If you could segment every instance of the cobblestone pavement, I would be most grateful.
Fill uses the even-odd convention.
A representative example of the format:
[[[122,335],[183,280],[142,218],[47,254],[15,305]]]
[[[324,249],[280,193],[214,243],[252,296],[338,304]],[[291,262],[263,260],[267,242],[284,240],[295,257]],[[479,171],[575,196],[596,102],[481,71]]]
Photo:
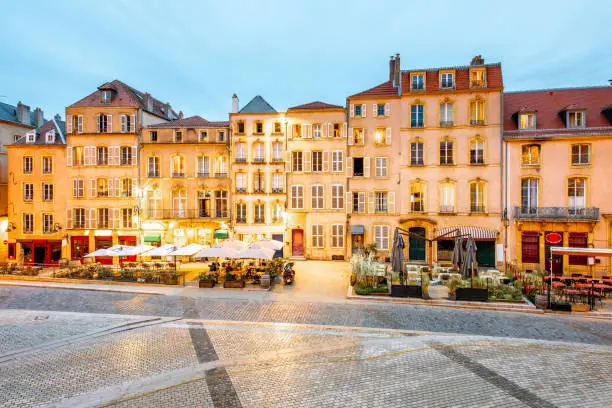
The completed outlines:
[[[6,353],[0,351],[0,407],[174,407],[425,407],[608,407],[612,396],[612,345],[438,333],[372,328],[178,318],[152,321],[147,316],[56,312],[36,332],[43,336],[49,330],[50,335],[37,344],[14,335],[15,325],[31,325],[40,312],[1,309],[0,314],[0,336],[12,350],[21,350],[15,358],[5,359]],[[187,302],[186,307],[193,312],[195,306]]]

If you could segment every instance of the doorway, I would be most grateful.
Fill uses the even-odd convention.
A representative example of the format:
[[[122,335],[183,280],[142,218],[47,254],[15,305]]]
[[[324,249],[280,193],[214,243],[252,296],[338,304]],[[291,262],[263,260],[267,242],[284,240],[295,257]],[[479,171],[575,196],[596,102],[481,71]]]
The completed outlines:
[[[272,234],[272,240],[283,242],[283,234]],[[282,258],[283,256],[283,248],[280,249],[275,251],[274,256],[274,258]]]
[[[426,230],[422,227],[413,227],[409,229],[410,236],[409,239],[409,261],[424,262],[426,261],[426,243],[425,239],[426,235]],[[417,236],[423,237],[423,239],[416,237]]]
[[[364,243],[364,238],[363,234],[352,234],[352,254],[361,254],[364,252],[363,241]]]
[[[38,265],[42,265],[45,263],[46,253],[46,245],[35,244],[34,247],[34,264]]]
[[[292,255],[295,256],[303,256],[304,254],[304,234],[302,229],[293,229],[292,232]]]
[[[558,246],[561,244],[556,244],[554,245],[547,243],[545,238],[545,256],[544,262],[546,271],[551,274],[551,266],[553,275],[559,276],[563,274],[563,256],[556,254],[552,256],[552,266],[551,263],[551,246]],[[544,233],[546,238],[550,231]],[[563,243],[563,233],[559,232],[562,238]]]

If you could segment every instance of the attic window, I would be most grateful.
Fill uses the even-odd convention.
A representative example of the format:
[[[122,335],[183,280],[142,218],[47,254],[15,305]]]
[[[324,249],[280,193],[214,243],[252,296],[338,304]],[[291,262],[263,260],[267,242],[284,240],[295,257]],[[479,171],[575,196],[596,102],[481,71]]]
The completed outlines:
[[[22,136],[17,134],[16,134],[14,135],[13,136],[13,141],[14,143],[18,141]]]
[[[47,132],[45,136],[45,141],[47,144],[51,144],[55,143],[55,130],[51,130]]]
[[[536,127],[536,117],[535,113],[522,113],[520,114],[519,115],[519,129],[535,129]]]
[[[111,102],[112,96],[112,92],[109,90],[103,90],[101,96],[102,100],[102,104],[103,103],[107,104]]]
[[[570,111],[566,112],[566,127],[569,128],[581,128],[585,127],[585,112],[583,111]]]
[[[26,134],[26,143],[34,143],[35,141],[35,133],[33,132]]]

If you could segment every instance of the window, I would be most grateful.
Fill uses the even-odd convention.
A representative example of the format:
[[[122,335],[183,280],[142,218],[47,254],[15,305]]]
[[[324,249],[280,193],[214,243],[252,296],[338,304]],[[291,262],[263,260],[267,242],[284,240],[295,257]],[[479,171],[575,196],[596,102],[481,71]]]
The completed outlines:
[[[292,152],[292,171],[296,172],[300,172],[303,171],[303,155],[301,151],[296,151]]]
[[[160,177],[160,158],[156,156],[151,156],[153,157],[148,157],[148,177]]]
[[[354,108],[355,109],[354,114],[357,117],[361,117],[362,115],[362,106],[358,104],[359,105],[355,105]]]
[[[73,163],[71,163],[75,166],[83,166],[84,164],[84,150],[82,146],[76,146],[72,148]]]
[[[540,145],[534,144],[530,145],[522,145],[522,165],[527,166],[538,166],[540,163]]]
[[[378,144],[385,144],[386,142],[385,137],[386,129],[384,128],[378,127],[380,128],[376,128],[375,135],[375,143]]]
[[[379,250],[389,250],[389,227],[386,225],[374,225],[374,235],[376,247]]]
[[[334,123],[333,126],[333,136],[336,138],[342,137],[341,136],[340,123]]]
[[[132,214],[132,209],[130,208],[122,208],[121,211],[121,216],[122,228],[132,228],[132,221],[133,223]]]
[[[45,141],[48,145],[49,144],[55,143],[55,130],[51,130],[45,134]]]
[[[453,126],[454,122],[453,115],[453,110],[454,108],[453,103],[446,102],[440,104],[440,127],[449,127]]]
[[[294,138],[298,138],[302,137],[302,131],[301,133],[302,128],[301,124],[294,124],[293,127],[293,136]]]
[[[470,73],[470,86],[476,88],[484,87],[486,86],[486,82],[485,71],[483,70],[471,70]]]
[[[538,179],[532,178],[527,178],[521,180],[521,214],[535,214],[537,210],[538,204],[538,194],[539,186]]]
[[[23,173],[26,174],[31,174],[33,170],[33,158],[29,156],[25,156],[24,158],[23,156]]]
[[[155,219],[160,218],[162,214],[161,209],[161,192],[157,189],[147,191],[147,217]]]
[[[411,165],[415,166],[419,166],[424,165],[423,150],[424,149],[423,142],[419,141],[416,141],[411,143]]]
[[[183,177],[185,176],[184,157],[180,155],[177,155],[172,157],[172,176],[175,177]]]
[[[312,247],[315,248],[323,248],[324,246],[324,242],[323,225],[319,224],[315,224],[313,225],[312,226]]]
[[[380,103],[376,105],[376,115],[379,117],[385,116],[385,105],[384,103]]]
[[[353,128],[353,134],[352,136],[353,140],[353,144],[359,145],[363,145],[365,143],[364,136],[364,132],[363,128]]]
[[[481,126],[485,124],[484,107],[484,101],[480,100],[475,100],[470,102],[470,124],[476,126]]]
[[[112,95],[110,90],[105,90],[101,92],[101,95],[102,103],[110,103],[111,101],[111,97]]]
[[[157,131],[150,131],[149,134],[150,138],[150,142],[154,143],[158,141],[158,135]]]
[[[246,162],[247,152],[246,144],[244,143],[238,143],[235,145],[236,155],[236,162],[242,163]]]
[[[478,164],[476,165],[484,164],[484,141],[477,139],[470,142],[470,164]]]
[[[217,136],[218,134],[218,142],[225,142],[225,131],[223,130],[219,130]]]
[[[130,132],[134,132],[135,130],[135,126],[134,119],[135,121],[135,116],[129,115],[122,115],[121,118],[121,132],[123,133]]]
[[[536,127],[536,115],[533,113],[521,113],[519,116],[519,129],[535,129]]]
[[[311,208],[314,209],[323,209],[324,207],[324,189],[323,185],[312,185],[311,188]]]
[[[453,165],[454,163],[453,142],[448,140],[444,140],[440,142],[440,165]]]
[[[364,158],[362,157],[357,157],[353,158],[353,176],[356,177],[363,177],[364,175]]]
[[[323,170],[323,152],[321,151],[313,151],[312,154],[312,171],[315,172],[322,172]]]
[[[282,193],[283,191],[283,175],[279,173],[277,174],[272,174],[272,193]]]
[[[282,216],[284,208],[284,206],[278,203],[277,203],[273,205],[272,212],[272,222],[278,222],[282,221]]]
[[[454,80],[454,74],[452,73],[442,73],[440,76],[440,88],[445,89],[452,89],[455,87]]]
[[[99,197],[106,197],[109,195],[108,180],[105,178],[98,178],[96,181],[96,190],[95,194]],[[93,192],[91,196],[94,196]]]
[[[572,148],[572,165],[586,165],[590,164],[590,160],[591,146],[590,144],[580,144],[576,145],[572,145],[571,150]]]
[[[34,215],[32,214],[23,214],[23,233],[33,233],[34,227]]]
[[[53,215],[51,214],[43,214],[42,218],[43,224],[43,233],[50,233],[54,232],[53,229],[54,222],[53,221]]]
[[[35,131],[31,131],[31,132],[26,133],[26,143],[34,143],[35,141],[35,135],[36,137]]]
[[[331,206],[332,209],[344,209],[344,186],[342,185],[332,185],[331,190],[332,195]]]
[[[108,147],[103,146],[105,147],[97,147],[97,164],[100,165],[107,165],[108,163]]]
[[[121,181],[121,193],[122,197],[132,197],[133,181],[131,178],[123,178]]]
[[[423,90],[424,88],[424,75],[422,74],[415,74],[411,76],[411,89],[414,90]]]
[[[444,182],[440,184],[440,196],[439,198],[440,202],[440,206],[439,211],[442,213],[454,213],[455,211],[454,207],[455,201],[455,184],[451,182]]]
[[[209,177],[210,173],[210,160],[209,156],[199,156],[197,159],[197,167],[198,177]]]
[[[485,211],[484,191],[485,187],[483,182],[472,182],[470,185],[470,211],[473,213],[484,213]]]
[[[575,178],[570,178],[568,181],[568,201],[569,213],[572,215],[580,214],[586,206],[586,178]]]
[[[282,133],[282,129],[281,124],[280,122],[274,122],[273,127],[273,132],[276,133]]]
[[[48,156],[44,156],[42,160],[42,173],[45,174],[51,174],[53,170],[53,161],[52,157]]]
[[[272,161],[275,162],[282,162],[283,160],[282,155],[283,147],[282,143],[278,142],[274,142],[273,144],[272,142]]]
[[[303,209],[304,204],[303,201],[304,197],[303,196],[303,186],[301,185],[292,185],[291,188],[291,205],[292,209]]]
[[[67,120],[71,122],[72,126],[69,133],[82,133],[83,129],[82,128],[83,119],[82,121],[82,115],[73,115],[71,119],[71,121],[68,117]],[[68,126],[71,123],[67,123]]]
[[[424,105],[418,104],[416,105],[411,105],[411,127],[414,128],[420,128],[424,127]]]
[[[332,242],[331,247],[334,248],[343,248],[344,246],[344,225],[342,224],[332,224]]]
[[[218,156],[216,160],[217,172],[214,177],[227,177],[228,171],[228,161],[226,156]]]
[[[262,134],[263,132],[263,122],[259,121],[258,120],[255,124],[255,132],[253,133]]]
[[[246,204],[244,203],[240,203],[236,204],[236,222],[239,223],[246,223],[246,217],[247,219],[246,210]]]
[[[53,201],[54,193],[54,186],[53,184],[43,183],[43,201]]]
[[[13,135],[13,143],[15,143],[19,140],[20,140],[22,136],[17,134]]]
[[[588,233],[580,233],[570,232],[568,239],[568,247],[587,248],[588,246]],[[586,256],[569,255],[569,265],[586,265],[588,264]]]
[[[313,124],[313,137],[317,139],[322,137],[322,125],[320,124]]]
[[[253,192],[256,193],[264,193],[265,191],[265,173],[258,171],[253,174]]]
[[[343,151],[339,150],[337,151],[333,151],[332,154],[332,172],[342,172],[343,170],[343,166],[344,160],[343,155]]]
[[[86,209],[82,208],[76,208],[75,210],[74,208],[73,219],[73,224],[74,228],[86,228]]]
[[[245,130],[245,123],[243,121],[239,121],[238,123],[237,121],[237,133],[240,134],[244,134]]]
[[[352,197],[353,201],[352,206],[353,206],[353,210],[351,210],[355,213],[365,213],[366,208],[365,205],[365,192],[354,192]]]
[[[387,165],[388,159],[385,157],[376,157],[375,160],[375,176],[380,178],[384,178],[388,176],[387,169]]]
[[[236,173],[236,192],[239,193],[245,193],[246,191],[247,177],[245,173]]]
[[[265,223],[265,205],[262,203],[258,203],[254,204],[254,223],[256,223],[260,224]]]
[[[73,179],[73,198],[80,198],[84,197],[84,179],[80,178],[75,178],[77,179]]]
[[[387,192],[375,192],[375,212],[380,213],[384,213],[388,212],[388,205],[387,207],[388,196]]]
[[[174,136],[174,142],[177,143],[182,143],[183,140],[182,135],[182,131],[175,131]]]
[[[522,263],[535,263],[539,264],[540,261],[539,256],[539,233],[534,231],[526,231],[522,233],[521,239],[522,249]]]
[[[410,207],[412,212],[420,212],[424,211],[424,187],[423,183],[419,182],[415,182],[410,184]]]
[[[100,114],[97,119],[97,126],[98,132],[103,133],[111,132],[111,116]]]
[[[98,208],[97,211],[97,227],[100,228],[109,228],[109,209],[107,208]]]
[[[178,218],[184,218],[186,215],[186,195],[184,190],[180,189],[181,190],[176,190],[172,192],[172,199],[173,217]]]
[[[585,126],[585,112],[581,111],[569,111],[571,112],[567,112],[567,119],[566,124],[567,128],[581,128]]]
[[[255,143],[253,144],[254,156],[254,162],[263,162],[265,161],[264,144],[262,143]]]
[[[34,195],[33,188],[33,184],[31,183],[24,183],[23,186],[23,200],[26,201],[33,201],[33,193]]]
[[[128,146],[122,146],[121,149],[121,165],[133,165],[132,148]]]

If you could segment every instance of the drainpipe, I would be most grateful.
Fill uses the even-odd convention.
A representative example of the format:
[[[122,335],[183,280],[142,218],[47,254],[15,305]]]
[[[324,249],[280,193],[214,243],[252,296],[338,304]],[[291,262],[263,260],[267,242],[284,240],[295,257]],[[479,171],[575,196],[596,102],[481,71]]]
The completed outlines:
[[[503,137],[504,122],[503,111],[503,89],[500,95],[500,182],[502,187],[500,190],[500,202],[502,210],[502,221],[504,228],[504,254],[503,258],[504,274],[505,276],[507,273],[507,260],[508,238],[508,219],[507,196],[507,177],[505,176],[507,172],[506,167],[508,149]],[[505,148],[505,154],[504,151],[504,146]]]
[[[346,141],[345,139],[346,147],[346,153],[343,158],[344,161],[343,166],[345,177],[346,182],[345,189],[345,202],[346,200],[346,192],[350,192],[350,180],[348,176],[346,176],[346,162],[349,155],[349,151],[348,138],[351,136],[348,134],[349,130],[349,101],[347,97],[345,105],[345,123],[347,124],[346,129]],[[346,220],[345,235],[344,239],[346,247],[345,252],[346,250],[347,255],[346,259],[350,260],[352,253],[352,240],[350,243],[347,237],[352,236],[349,231],[350,231],[350,219],[351,215],[346,212],[346,208],[345,206]],[[344,203],[347,207],[352,205],[352,196],[350,201]],[[342,124],[342,128],[344,128],[344,124]]]

